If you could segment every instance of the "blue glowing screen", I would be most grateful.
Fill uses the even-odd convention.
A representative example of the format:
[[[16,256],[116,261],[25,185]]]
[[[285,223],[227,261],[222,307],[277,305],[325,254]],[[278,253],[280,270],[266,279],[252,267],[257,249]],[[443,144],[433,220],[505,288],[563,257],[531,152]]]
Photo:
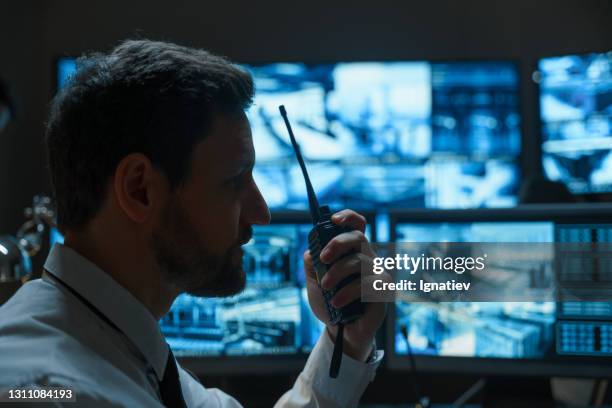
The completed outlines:
[[[564,182],[573,193],[595,193],[612,191],[612,51],[605,53],[566,56],[542,59],[539,64],[540,104],[543,168],[548,178]]]
[[[569,355],[612,357],[612,303],[595,302],[407,302],[397,299],[396,304],[396,318],[394,322],[394,351],[400,355],[408,355],[408,346],[414,354],[434,356],[521,359],[539,359]],[[557,224],[546,221],[514,221],[504,222],[397,223],[395,229],[398,242],[603,242],[612,242],[612,225],[587,225]],[[408,342],[402,332],[401,327],[407,328]]]
[[[243,263],[247,279],[247,288],[238,295],[226,298],[200,298],[188,295],[179,296],[168,313],[161,321],[161,329],[176,355],[187,356],[243,355],[296,354],[310,351],[321,333],[323,326],[313,314],[308,304],[304,271],[301,255],[307,248],[307,235],[312,226],[308,224],[275,224],[266,226],[255,226],[252,240],[243,247],[244,252]]]
[[[408,207],[466,208],[512,206],[516,201],[516,188],[519,176],[517,162],[520,149],[520,119],[518,111],[518,78],[514,65],[506,63],[436,63],[416,62],[354,63],[321,65],[291,64],[272,64],[249,68],[254,75],[257,94],[253,108],[249,112],[258,160],[255,177],[271,207],[304,209],[306,192],[278,106],[283,103],[288,110],[294,131],[307,161],[315,189],[327,204],[357,208]]]

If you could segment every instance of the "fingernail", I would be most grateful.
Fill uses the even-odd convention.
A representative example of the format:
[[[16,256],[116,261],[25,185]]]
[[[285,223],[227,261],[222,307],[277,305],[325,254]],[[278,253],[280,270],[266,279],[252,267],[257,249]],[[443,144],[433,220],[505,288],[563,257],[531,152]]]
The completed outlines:
[[[342,222],[343,222],[345,218],[345,217],[338,214],[335,214],[331,217],[335,220],[333,221]]]

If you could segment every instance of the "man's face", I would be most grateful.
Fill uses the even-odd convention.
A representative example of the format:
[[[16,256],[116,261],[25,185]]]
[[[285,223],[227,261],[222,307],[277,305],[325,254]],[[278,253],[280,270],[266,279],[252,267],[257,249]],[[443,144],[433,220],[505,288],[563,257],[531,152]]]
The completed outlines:
[[[245,115],[237,116],[218,115],[209,134],[196,145],[192,156],[191,173],[170,197],[167,204],[159,216],[153,231],[151,245],[160,269],[179,290],[198,296],[226,296],[238,293],[244,288],[246,279],[242,266],[242,245],[251,239],[253,224],[268,224],[270,219],[269,210],[252,177],[255,156],[249,122]]]

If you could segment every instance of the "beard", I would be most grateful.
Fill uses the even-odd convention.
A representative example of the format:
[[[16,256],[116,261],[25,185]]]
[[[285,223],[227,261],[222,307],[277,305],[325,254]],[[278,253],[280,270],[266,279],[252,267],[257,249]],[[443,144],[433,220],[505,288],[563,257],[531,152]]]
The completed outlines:
[[[252,235],[252,228],[248,228],[241,232],[239,239],[222,254],[217,254],[206,248],[182,207],[177,201],[172,200],[163,211],[159,224],[154,228],[150,245],[163,278],[181,292],[200,297],[223,297],[238,294],[245,288],[246,278],[243,268],[241,246],[250,240]]]

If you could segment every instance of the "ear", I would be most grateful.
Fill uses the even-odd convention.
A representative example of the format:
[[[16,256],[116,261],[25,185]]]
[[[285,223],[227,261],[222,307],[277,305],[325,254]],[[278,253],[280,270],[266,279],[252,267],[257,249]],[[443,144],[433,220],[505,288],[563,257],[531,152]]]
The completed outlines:
[[[128,218],[137,223],[143,223],[150,219],[153,214],[155,202],[159,197],[157,189],[161,188],[158,182],[159,173],[153,166],[150,160],[144,155],[140,153],[133,153],[124,157],[119,163],[116,168],[113,182],[113,186],[117,202],[120,207]]]

